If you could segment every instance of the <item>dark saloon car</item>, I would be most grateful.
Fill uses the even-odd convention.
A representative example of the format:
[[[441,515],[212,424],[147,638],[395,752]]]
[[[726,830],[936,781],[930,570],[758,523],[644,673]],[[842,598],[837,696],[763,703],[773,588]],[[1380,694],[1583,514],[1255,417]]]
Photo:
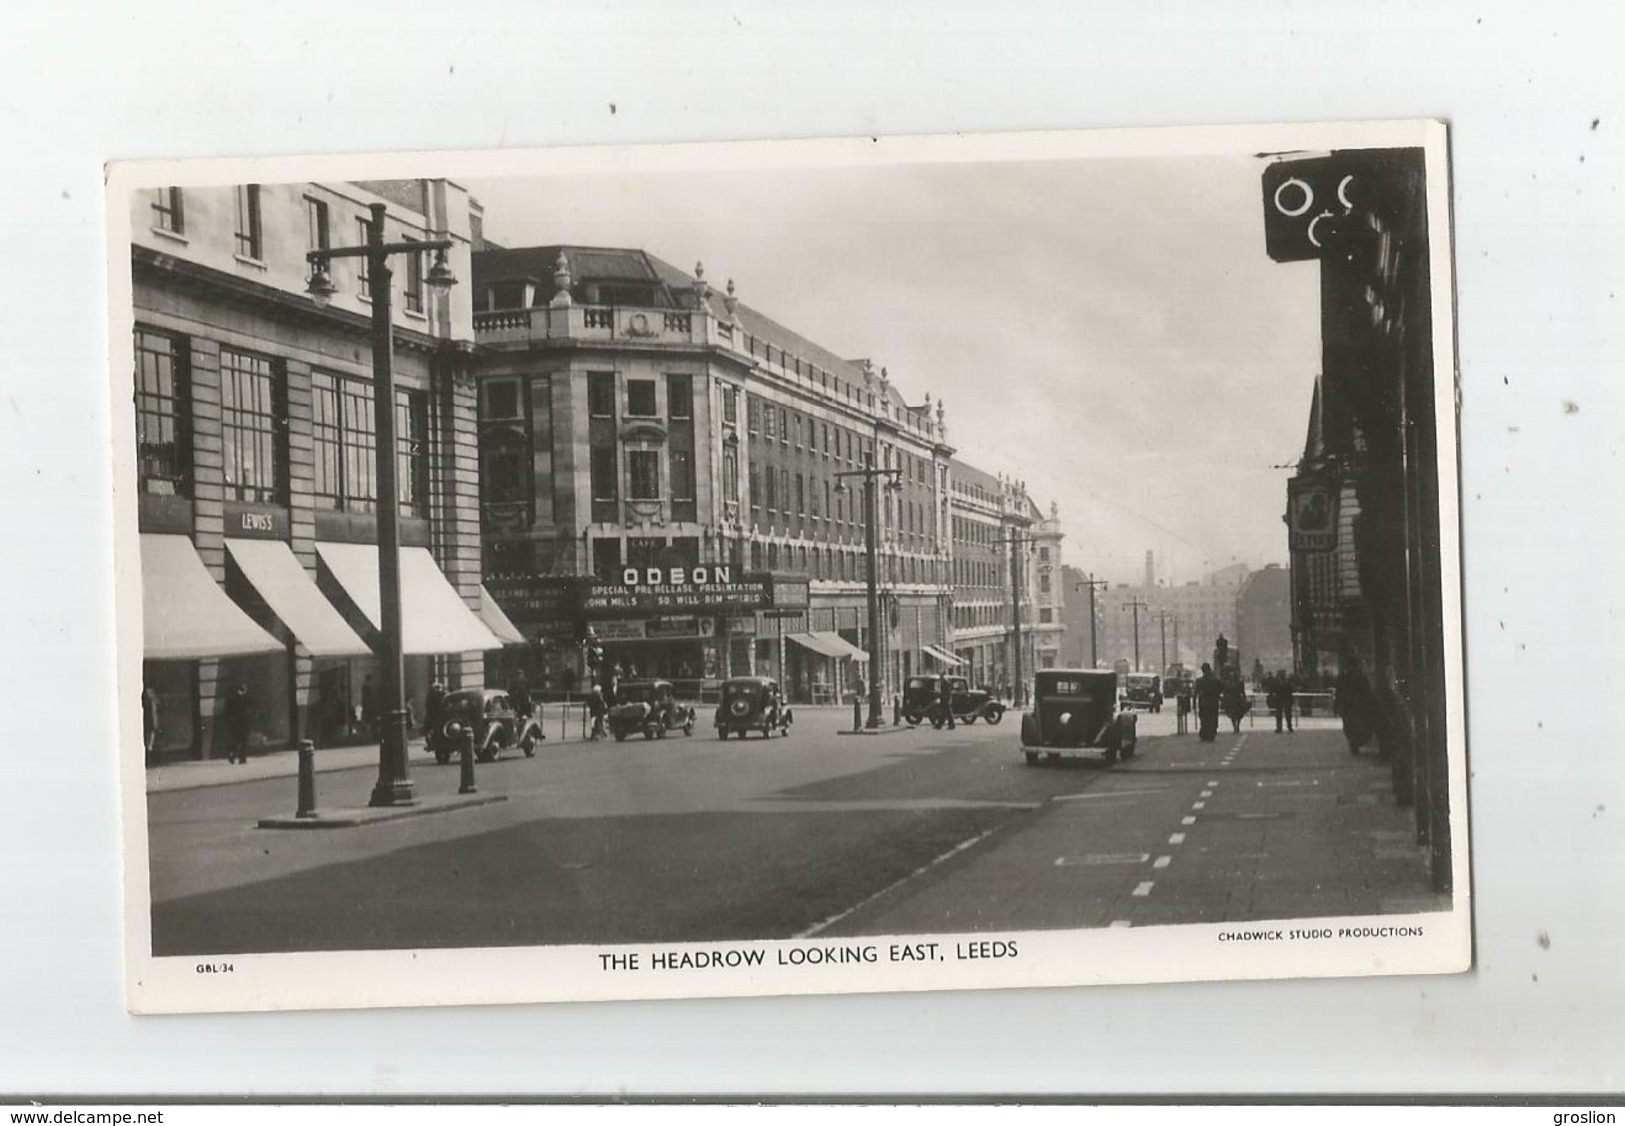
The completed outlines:
[[[426,734],[426,749],[443,765],[460,752],[465,734],[472,731],[476,758],[483,762],[493,761],[504,748],[518,746],[528,758],[534,754],[537,729],[515,713],[508,692],[499,689],[478,688],[453,691],[445,697],[433,726]]]
[[[792,710],[784,701],[778,683],[768,677],[735,677],[722,682],[715,720],[719,737],[725,739],[733,732],[743,738],[751,731],[757,731],[770,738],[775,731],[787,736],[794,717]]]
[[[634,732],[641,732],[645,739],[664,738],[669,730],[680,729],[686,737],[692,733],[696,717],[694,709],[676,701],[672,682],[660,679],[633,679],[620,682],[614,703],[609,707],[606,719],[608,729],[618,742]]]
[[[1131,673],[1126,676],[1123,698],[1126,705],[1141,708],[1155,712],[1160,712],[1164,697],[1162,679],[1154,673]]]
[[[1114,671],[1045,669],[1035,672],[1032,708],[1023,718],[1021,732],[1022,751],[1029,766],[1037,763],[1041,754],[1050,759],[1088,751],[1102,751],[1108,764],[1135,754],[1137,718],[1132,712],[1119,711],[1117,704],[1117,675]]]
[[[965,677],[923,675],[908,678],[903,688],[902,716],[911,727],[927,721],[939,729],[947,722],[940,707],[943,680],[949,682],[950,704],[956,723],[970,724],[980,718],[993,725],[1002,720],[1005,709],[1004,703],[996,699],[985,689],[972,689]]]

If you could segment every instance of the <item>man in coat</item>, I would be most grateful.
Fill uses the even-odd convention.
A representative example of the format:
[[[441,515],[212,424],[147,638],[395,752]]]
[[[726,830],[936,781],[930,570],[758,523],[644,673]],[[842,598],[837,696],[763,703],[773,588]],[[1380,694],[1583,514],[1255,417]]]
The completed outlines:
[[[1194,687],[1199,728],[1199,739],[1209,743],[1216,740],[1220,700],[1223,692],[1223,684],[1214,673],[1211,664],[1204,663]]]

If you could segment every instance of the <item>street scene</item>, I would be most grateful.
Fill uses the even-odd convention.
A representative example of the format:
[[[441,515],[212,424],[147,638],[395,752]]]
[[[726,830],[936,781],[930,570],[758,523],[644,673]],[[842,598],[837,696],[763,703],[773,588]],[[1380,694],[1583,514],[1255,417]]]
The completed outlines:
[[[152,958],[834,940],[876,935],[985,937],[961,959],[1016,958],[1018,934],[1220,926],[1211,942],[1254,942],[1280,920],[1343,920],[1301,939],[1421,936],[1413,917],[1460,911],[1465,857],[1454,465],[1448,394],[1436,385],[1435,252],[1443,212],[1430,180],[1443,135],[1415,125],[1384,145],[1302,144],[1101,156],[1085,138],[1006,140],[1003,155],[965,160],[966,140],[926,139],[802,166],[769,146],[758,164],[658,168],[591,153],[539,162],[535,177],[437,169],[420,179],[320,179],[265,161],[242,180],[128,188],[133,426],[125,516],[141,635],[126,639],[143,743],[124,757],[144,796],[144,837],[130,877]]]
[[[255,827],[266,811],[292,812],[296,784],[286,760],[280,773],[247,782],[208,764],[164,770],[150,797],[154,953],[169,955],[353,949],[709,941],[1034,930],[1411,913],[1439,909],[1407,814],[1395,805],[1389,771],[1372,756],[1352,757],[1334,719],[1304,719],[1293,736],[1249,723],[1209,744],[1175,732],[1172,714],[1147,715],[1134,759],[1111,768],[1083,757],[1032,770],[1013,752],[1010,726],[914,730],[879,738],[841,736],[850,714],[820,708],[800,716],[790,738],[719,741],[712,736],[626,743],[548,740],[533,759],[515,753],[478,768],[478,786],[506,801],[447,815],[412,817],[359,830],[272,833]],[[319,800],[368,787],[377,764],[361,757],[317,777]],[[456,794],[459,771],[414,757],[416,782],[424,793]]]

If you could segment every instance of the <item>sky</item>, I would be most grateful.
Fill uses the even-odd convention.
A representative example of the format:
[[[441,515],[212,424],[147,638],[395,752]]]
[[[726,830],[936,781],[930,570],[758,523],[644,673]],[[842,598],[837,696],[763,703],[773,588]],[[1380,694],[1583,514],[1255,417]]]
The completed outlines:
[[[486,237],[508,247],[563,243],[640,248],[688,271],[700,260],[714,286],[733,279],[743,302],[839,355],[883,364],[907,401],[945,400],[949,443],[978,468],[1022,479],[1040,506],[1059,505],[1066,562],[1114,582],[1140,581],[1147,549],[1157,553],[1157,578],[1179,584],[1236,561],[1255,567],[1286,560],[1285,481],[1301,449],[1320,355],[1318,267],[1313,263],[1276,264],[1265,255],[1258,157],[1192,156],[648,172],[463,180],[483,205]]]

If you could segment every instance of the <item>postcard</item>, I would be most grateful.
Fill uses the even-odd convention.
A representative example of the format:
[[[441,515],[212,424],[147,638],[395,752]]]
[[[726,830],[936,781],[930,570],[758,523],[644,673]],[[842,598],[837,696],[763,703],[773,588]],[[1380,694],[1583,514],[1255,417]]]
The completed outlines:
[[[1442,122],[1387,122],[113,163],[107,168],[117,603],[129,1008],[150,1013],[895,991],[1462,972],[1472,964],[1448,158]]]

